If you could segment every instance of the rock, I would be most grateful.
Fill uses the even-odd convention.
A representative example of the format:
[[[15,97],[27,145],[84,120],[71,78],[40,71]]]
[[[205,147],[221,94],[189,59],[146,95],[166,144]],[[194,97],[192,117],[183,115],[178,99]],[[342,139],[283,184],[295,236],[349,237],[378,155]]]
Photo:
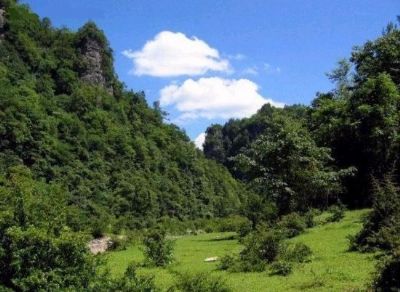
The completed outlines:
[[[214,262],[218,260],[218,257],[216,256],[214,257],[210,257],[205,259],[204,262]]]
[[[102,68],[102,48],[100,44],[96,40],[88,39],[85,43],[82,51],[83,55],[83,60],[86,66],[86,70],[82,76],[82,80],[90,84],[97,85],[104,87],[106,86],[106,82]]]
[[[95,254],[103,253],[109,249],[113,244],[113,242],[110,237],[106,236],[103,237],[91,240],[88,245],[89,248],[91,253],[97,255]]]

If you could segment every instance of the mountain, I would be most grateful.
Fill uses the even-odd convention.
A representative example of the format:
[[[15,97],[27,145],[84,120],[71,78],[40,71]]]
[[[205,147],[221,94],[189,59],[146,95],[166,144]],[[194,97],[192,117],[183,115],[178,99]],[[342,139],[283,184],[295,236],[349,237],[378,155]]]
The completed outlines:
[[[118,80],[113,67],[113,53],[104,34],[93,22],[87,23],[76,32],[63,28],[54,28],[48,18],[41,19],[27,7],[10,0],[0,0],[0,175],[7,191],[16,194],[24,189],[22,181],[61,189],[62,200],[56,201],[67,209],[66,224],[75,230],[117,231],[124,228],[140,228],[149,226],[162,217],[176,218],[180,220],[202,218],[222,217],[236,212],[245,193],[242,184],[237,182],[224,167],[204,157],[182,130],[175,126],[163,122],[163,112],[158,108],[152,108],[147,105],[144,93],[130,91]],[[2,208],[10,208],[10,202],[3,202]],[[17,173],[19,180],[10,183]]]

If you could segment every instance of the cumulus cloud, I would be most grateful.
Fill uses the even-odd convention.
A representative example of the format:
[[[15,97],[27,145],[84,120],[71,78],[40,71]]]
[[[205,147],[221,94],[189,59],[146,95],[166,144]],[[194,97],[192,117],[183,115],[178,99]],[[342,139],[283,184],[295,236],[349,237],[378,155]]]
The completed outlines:
[[[197,148],[203,150],[203,145],[205,141],[206,134],[203,132],[204,133],[200,133],[195,139],[194,142]]]
[[[247,79],[225,79],[217,77],[211,77],[209,78],[201,78],[197,80],[189,79],[180,84],[172,84],[163,88],[160,92],[160,102],[162,106],[174,106],[181,114],[177,121],[180,122],[190,119],[203,118],[211,119],[218,118],[240,118],[247,117],[253,114],[263,105],[267,103],[277,107],[284,107],[283,103],[276,102],[270,99],[262,97],[258,91],[259,87],[253,82]]]
[[[136,75],[146,75],[158,77],[171,77],[185,75],[193,76],[202,75],[210,71],[231,72],[229,61],[220,57],[219,51],[211,47],[205,42],[195,37],[188,37],[184,34],[179,32],[162,31],[155,36],[154,39],[147,41],[141,50],[137,51],[127,50],[123,51],[123,55],[127,57],[133,61],[134,67],[131,72]]]

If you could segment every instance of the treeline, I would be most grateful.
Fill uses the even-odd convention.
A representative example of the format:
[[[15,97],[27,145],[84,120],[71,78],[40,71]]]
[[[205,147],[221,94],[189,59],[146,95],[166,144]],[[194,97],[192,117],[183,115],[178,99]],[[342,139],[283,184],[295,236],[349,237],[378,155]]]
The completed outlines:
[[[303,212],[310,208],[325,208],[333,204],[344,204],[351,208],[372,207],[372,211],[366,220],[363,230],[351,240],[351,248],[365,251],[377,249],[384,251],[385,257],[374,284],[377,291],[397,291],[400,287],[399,273],[400,269],[400,194],[398,186],[400,181],[400,30],[395,24],[390,23],[383,32],[382,36],[359,47],[355,47],[349,59],[340,60],[337,68],[327,75],[336,85],[332,91],[325,93],[319,93],[309,106],[294,105],[279,109],[266,105],[250,118],[238,120],[230,120],[224,125],[213,125],[207,129],[204,150],[206,156],[225,165],[236,178],[246,183],[249,189],[256,194],[254,201],[248,200],[249,207],[245,209],[251,214],[272,214],[268,210],[274,209],[281,215],[296,211]]]
[[[288,198],[292,199],[293,209],[306,208],[311,205],[319,206],[339,199],[344,203],[352,207],[371,206],[373,189],[372,178],[380,180],[388,173],[392,173],[398,183],[399,163],[400,96],[399,92],[400,84],[400,33],[395,24],[389,24],[381,37],[354,49],[349,60],[340,61],[337,68],[328,74],[329,78],[335,82],[336,88],[326,93],[319,93],[309,106],[293,105],[280,109],[266,105],[250,118],[238,120],[231,120],[222,126],[217,124],[208,128],[204,148],[205,155],[225,165],[236,178],[249,183],[266,198],[281,204]],[[287,212],[289,202],[280,208],[282,212]]]

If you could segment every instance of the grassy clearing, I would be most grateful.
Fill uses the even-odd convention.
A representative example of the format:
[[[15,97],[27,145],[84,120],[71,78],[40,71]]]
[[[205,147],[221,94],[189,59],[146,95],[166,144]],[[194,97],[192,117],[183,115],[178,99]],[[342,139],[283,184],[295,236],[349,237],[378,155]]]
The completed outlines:
[[[256,273],[232,273],[217,271],[216,267],[217,263],[204,263],[205,258],[215,256],[222,256],[228,253],[237,253],[242,249],[236,240],[232,239],[232,233],[215,233],[181,237],[176,240],[175,252],[176,262],[166,269],[148,268],[140,268],[140,273],[156,274],[156,282],[160,287],[167,288],[173,283],[174,272],[192,271],[191,272],[209,271],[224,278],[233,291],[297,291],[301,290],[318,291],[364,291],[374,269],[375,263],[373,255],[354,252],[348,252],[348,243],[347,236],[354,234],[361,228],[361,217],[368,211],[360,210],[347,212],[345,217],[341,222],[319,225],[308,230],[303,234],[291,240],[303,242],[313,250],[314,257],[312,262],[296,266],[292,274],[286,277],[278,276],[270,276],[268,272]],[[107,254],[108,264],[113,274],[122,275],[128,264],[133,261],[141,262],[143,256],[139,246],[132,246],[123,251],[114,252]]]

